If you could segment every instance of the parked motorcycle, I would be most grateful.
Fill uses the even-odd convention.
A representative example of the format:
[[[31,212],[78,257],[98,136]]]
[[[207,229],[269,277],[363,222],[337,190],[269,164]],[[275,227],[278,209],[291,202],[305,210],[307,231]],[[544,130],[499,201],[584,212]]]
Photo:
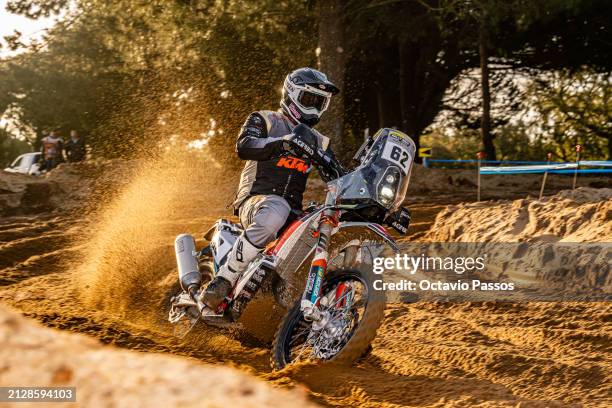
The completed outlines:
[[[373,281],[382,277],[372,273],[372,264],[381,242],[397,252],[398,246],[381,224],[390,225],[401,233],[406,233],[410,219],[409,211],[401,206],[406,194],[415,153],[415,144],[408,136],[396,130],[384,128],[364,142],[355,155],[358,166],[348,172],[331,156],[323,150],[312,146],[294,146],[303,154],[308,155],[328,181],[325,203],[312,205],[280,233],[278,239],[269,244],[259,257],[252,261],[227,298],[213,311],[201,302],[206,281],[211,279],[225,261],[235,241],[242,231],[241,226],[224,219],[219,219],[204,237],[209,244],[197,251],[194,237],[186,234],[179,235],[174,242],[180,283],[182,291],[171,299],[169,322],[186,324],[189,331],[199,320],[210,326],[237,327],[237,321],[258,291],[268,291],[287,311],[274,337],[271,362],[276,370],[298,361],[311,360],[353,362],[367,351],[383,319],[385,293],[374,289]],[[300,124],[294,132],[307,132],[312,130]]]

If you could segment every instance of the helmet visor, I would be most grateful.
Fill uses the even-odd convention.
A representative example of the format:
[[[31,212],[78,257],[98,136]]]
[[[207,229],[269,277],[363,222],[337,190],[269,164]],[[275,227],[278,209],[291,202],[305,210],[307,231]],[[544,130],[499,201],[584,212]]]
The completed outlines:
[[[328,97],[323,95],[317,94],[307,91],[301,91],[297,101],[305,108],[314,108],[320,111],[324,110],[328,101]]]

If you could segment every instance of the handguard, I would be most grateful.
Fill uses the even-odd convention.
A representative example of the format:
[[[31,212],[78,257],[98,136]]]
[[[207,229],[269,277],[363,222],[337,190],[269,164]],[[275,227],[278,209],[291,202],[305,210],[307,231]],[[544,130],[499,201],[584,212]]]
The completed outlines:
[[[388,215],[384,222],[386,224],[390,226],[400,233],[405,235],[407,233],[409,225],[410,225],[411,217],[410,211],[407,208],[401,207],[399,209],[392,213]]]
[[[322,179],[326,182],[336,179],[346,174],[346,171],[340,163],[335,157],[331,151],[327,151],[325,148],[319,147],[316,136],[311,128],[303,124],[299,124],[294,128],[292,133],[283,137],[285,151],[296,156],[312,160],[318,168]]]
[[[292,133],[283,137],[285,144],[284,146],[285,150],[297,156],[304,157],[310,157],[314,155],[317,144],[317,140],[311,129],[302,124],[300,124],[294,128]]]

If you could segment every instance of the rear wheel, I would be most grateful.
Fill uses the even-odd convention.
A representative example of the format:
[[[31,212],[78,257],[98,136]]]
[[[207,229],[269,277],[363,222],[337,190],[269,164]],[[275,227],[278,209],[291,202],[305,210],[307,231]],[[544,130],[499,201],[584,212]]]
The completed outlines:
[[[362,269],[341,269],[329,272],[324,282],[319,303],[323,318],[317,322],[306,321],[300,309],[300,300],[298,300],[288,313],[279,327],[274,339],[272,351],[272,367],[280,370],[288,364],[304,361],[331,361],[341,363],[352,363],[367,352],[383,319],[385,304],[385,292],[372,289],[374,277],[371,271]]]

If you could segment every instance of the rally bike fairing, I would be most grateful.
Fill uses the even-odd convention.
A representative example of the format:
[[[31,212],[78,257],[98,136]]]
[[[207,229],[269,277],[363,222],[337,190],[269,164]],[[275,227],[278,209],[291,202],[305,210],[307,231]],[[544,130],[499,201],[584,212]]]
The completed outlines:
[[[362,163],[355,169],[346,175],[328,183],[328,187],[335,196],[335,203],[348,209],[352,204],[356,208],[372,207],[381,211],[380,217],[388,212],[392,212],[400,206],[405,197],[409,181],[416,148],[413,141],[401,132],[388,129],[381,129],[371,141],[366,141],[364,145],[371,144],[358,159]],[[379,219],[378,223],[382,223],[384,219]]]
[[[352,335],[357,337],[360,316],[368,316],[365,309],[369,299],[378,295],[370,290],[367,272],[334,273],[326,277],[330,256],[328,252],[331,237],[341,231],[355,227],[364,228],[374,233],[396,251],[397,247],[380,223],[384,222],[405,234],[409,220],[409,212],[399,206],[405,197],[416,147],[411,139],[402,133],[391,129],[381,129],[373,138],[369,138],[359,150],[355,158],[360,164],[348,174],[331,155],[319,148],[303,149],[317,165],[322,176],[329,184],[325,204],[307,209],[304,215],[293,223],[251,263],[226,300],[214,312],[201,303],[202,281],[197,279],[198,258],[209,260],[209,280],[224,262],[236,238],[243,230],[239,225],[220,219],[206,235],[211,244],[199,252],[195,252],[195,243],[192,237],[184,234],[176,238],[175,247],[182,293],[172,299],[169,319],[173,324],[187,316],[192,326],[201,318],[208,324],[225,325],[238,319],[246,305],[254,296],[266,277],[275,276],[272,290],[278,303],[288,308],[301,294],[301,299],[285,318],[277,334],[284,338],[275,340],[274,354],[275,366],[279,368],[299,358],[293,355],[292,343],[304,344],[309,350],[305,353],[320,359],[332,358],[345,348],[350,349]],[[313,257],[306,282],[296,278],[296,271]],[[310,327],[307,335],[301,334],[297,342],[293,338],[298,320]],[[372,340],[382,317],[382,308],[378,317],[369,316],[370,326],[375,326],[368,343]],[[359,313],[352,309],[353,305],[360,305],[365,311]],[[301,124],[295,133],[311,131]],[[366,300],[356,300],[359,292]],[[363,288],[356,291],[359,282]]]

